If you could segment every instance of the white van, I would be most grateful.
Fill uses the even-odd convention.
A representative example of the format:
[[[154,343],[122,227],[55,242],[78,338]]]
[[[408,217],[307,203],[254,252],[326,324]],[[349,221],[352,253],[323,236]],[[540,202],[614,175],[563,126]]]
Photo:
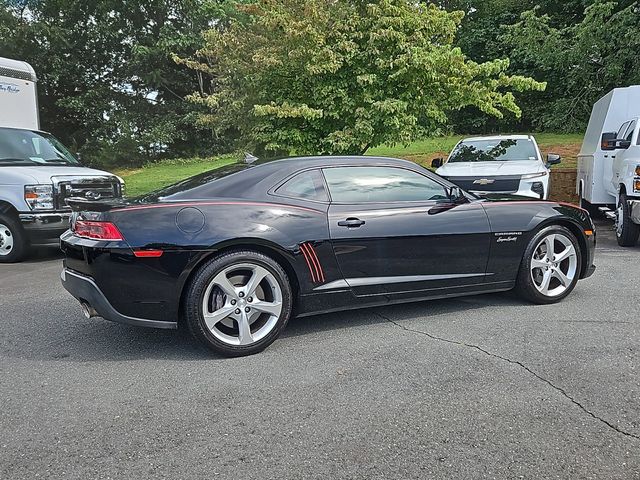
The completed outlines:
[[[609,218],[615,220],[618,243],[623,246],[634,246],[640,234],[640,86],[613,89],[594,105],[578,160],[578,166],[576,190],[583,208],[594,210],[598,208]]]
[[[39,121],[36,84],[37,80],[35,71],[28,63],[21,61],[4,58],[0,58],[0,125],[35,130],[39,130]]]

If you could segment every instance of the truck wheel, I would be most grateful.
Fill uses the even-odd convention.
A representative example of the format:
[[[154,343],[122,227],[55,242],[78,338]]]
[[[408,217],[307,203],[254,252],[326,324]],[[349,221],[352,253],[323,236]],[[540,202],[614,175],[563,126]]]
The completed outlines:
[[[619,245],[625,247],[634,246],[638,240],[640,233],[640,226],[632,222],[630,215],[630,209],[625,192],[619,195],[618,206],[616,213],[616,236]]]
[[[25,234],[18,220],[12,216],[5,214],[0,214],[0,263],[6,263],[19,262],[23,257],[27,248]]]

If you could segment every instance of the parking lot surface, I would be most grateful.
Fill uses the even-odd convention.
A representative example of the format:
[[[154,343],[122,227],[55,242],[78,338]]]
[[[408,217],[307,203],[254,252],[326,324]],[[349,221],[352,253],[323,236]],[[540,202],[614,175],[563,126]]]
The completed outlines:
[[[260,478],[640,478],[640,248],[618,248],[608,223],[599,224],[595,275],[582,282],[561,305],[531,306],[509,295],[487,295],[332,314],[292,320],[283,336],[260,355],[234,359],[217,358],[193,343],[186,332],[146,330],[83,317],[77,302],[64,291],[59,282],[60,256],[50,252],[21,264],[0,266],[0,405],[0,479],[63,478]]]

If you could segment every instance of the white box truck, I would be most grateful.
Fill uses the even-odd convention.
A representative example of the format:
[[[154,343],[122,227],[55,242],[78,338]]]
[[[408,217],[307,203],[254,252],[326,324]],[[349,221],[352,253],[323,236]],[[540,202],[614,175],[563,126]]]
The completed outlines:
[[[592,211],[598,209],[615,222],[616,237],[621,246],[635,246],[640,234],[640,86],[631,86],[624,88],[616,88],[596,102],[593,108],[578,160],[577,182],[576,191],[580,198],[581,206]]]
[[[22,259],[29,246],[57,245],[61,234],[68,229],[71,210],[66,203],[68,197],[85,197],[94,200],[102,198],[109,199],[121,197],[124,185],[120,178],[109,173],[85,167],[51,134],[39,130],[39,121],[36,86],[37,80],[34,69],[27,63],[0,57],[0,263],[15,262]]]

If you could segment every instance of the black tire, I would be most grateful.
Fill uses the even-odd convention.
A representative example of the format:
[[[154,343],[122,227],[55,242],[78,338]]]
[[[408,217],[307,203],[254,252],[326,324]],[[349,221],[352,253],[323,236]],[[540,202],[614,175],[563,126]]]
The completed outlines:
[[[14,216],[0,212],[0,228],[2,228],[0,235],[0,250],[2,250],[2,254],[0,254],[0,263],[13,263],[21,261],[23,259],[28,247],[25,233],[19,220]]]
[[[521,263],[516,282],[515,292],[522,298],[530,302],[537,304],[550,304],[559,302],[571,293],[578,281],[582,265],[582,257],[579,244],[573,233],[568,229],[559,225],[553,225],[542,229],[531,239],[525,250]],[[575,251],[575,256],[576,266],[574,275],[570,283],[562,293],[552,296],[545,295],[539,291],[534,282],[532,270],[532,264],[535,250],[545,238],[552,234],[560,234],[567,238],[572,244]]]
[[[630,214],[631,214],[627,198],[625,193],[620,193],[618,203],[618,215],[622,214],[622,219],[618,218],[616,221],[616,236],[619,246],[628,247],[634,246],[637,242],[640,234],[640,225],[633,223]],[[620,220],[622,221],[620,225]]]
[[[255,354],[263,350],[276,340],[286,326],[291,315],[293,302],[291,285],[287,275],[283,268],[271,258],[261,253],[248,250],[239,250],[225,253],[210,260],[199,269],[187,286],[187,290],[184,299],[184,317],[192,336],[213,351],[224,356],[233,357]],[[272,275],[271,281],[276,281],[280,289],[282,308],[275,324],[266,336],[255,342],[247,345],[232,345],[218,338],[205,322],[203,311],[203,304],[208,288],[218,274],[237,265],[256,265],[265,269]],[[234,319],[233,328],[239,330],[238,323]],[[223,302],[228,301],[225,294]],[[245,301],[252,301],[249,297]],[[216,328],[216,333],[220,334]]]

